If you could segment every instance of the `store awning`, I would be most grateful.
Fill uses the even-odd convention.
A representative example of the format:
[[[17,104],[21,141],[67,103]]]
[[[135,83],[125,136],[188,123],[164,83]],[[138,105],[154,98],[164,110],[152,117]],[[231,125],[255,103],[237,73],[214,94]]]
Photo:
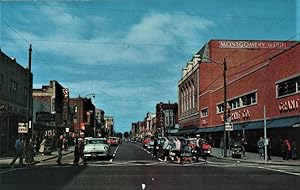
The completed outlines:
[[[198,129],[196,128],[183,128],[185,129],[181,129],[175,134],[178,135],[183,135],[190,134],[194,134],[194,132]]]
[[[274,128],[293,127],[300,127],[300,117],[287,117],[283,118],[267,120],[267,128]],[[244,130],[242,129],[248,130],[263,129],[264,127],[264,121],[262,120],[259,121],[243,123],[234,123],[233,125],[234,131],[235,131]],[[210,133],[224,131],[224,127],[223,125],[219,125],[221,126],[211,127],[201,128],[194,132],[195,134],[204,133]]]

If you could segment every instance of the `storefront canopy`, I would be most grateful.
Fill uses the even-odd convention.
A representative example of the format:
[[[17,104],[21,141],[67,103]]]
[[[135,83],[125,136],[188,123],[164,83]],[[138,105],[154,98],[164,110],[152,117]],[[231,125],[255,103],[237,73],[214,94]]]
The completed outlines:
[[[185,129],[181,129],[175,134],[179,136],[181,135],[185,135],[194,134],[197,129],[198,128],[185,128],[187,129],[183,128]]]
[[[287,117],[283,118],[273,119],[267,120],[266,126],[267,124],[267,128],[279,128],[300,126],[300,117]],[[244,130],[242,129],[248,130],[263,129],[264,127],[264,121],[262,120],[259,121],[242,123],[234,123],[233,127],[234,131],[235,131]],[[224,131],[224,127],[223,125],[219,125],[221,126],[202,128],[198,129],[194,132],[195,134],[204,133],[210,133]]]

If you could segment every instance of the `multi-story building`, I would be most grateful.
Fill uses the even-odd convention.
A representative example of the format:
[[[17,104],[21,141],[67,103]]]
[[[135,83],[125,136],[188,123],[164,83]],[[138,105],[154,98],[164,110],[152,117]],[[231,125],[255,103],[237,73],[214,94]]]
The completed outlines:
[[[172,132],[174,129],[176,124],[178,124],[178,104],[176,103],[165,103],[161,102],[156,105],[156,128],[158,135],[164,135],[167,133],[174,133]]]
[[[79,96],[79,97],[70,99],[70,105],[75,108],[74,109],[73,124],[74,136],[77,137],[81,136],[81,137],[85,136],[87,137],[92,136],[96,136],[96,128],[95,111],[95,107],[93,103],[92,102],[91,98],[84,98]]]
[[[105,119],[104,121],[105,114],[104,110],[100,109],[95,109],[96,115],[95,114],[96,120],[96,132],[97,136],[101,136],[101,137],[105,136]]]
[[[22,67],[16,60],[11,58],[4,53],[0,50],[0,135],[0,154],[8,151],[13,150],[14,142],[19,135],[18,130],[18,123],[28,123],[32,118],[32,98],[31,94],[32,88],[32,73],[30,73],[28,69]]]
[[[300,47],[298,42],[270,41],[243,41],[221,40],[210,40],[197,54],[192,60],[193,65],[185,68],[181,79],[178,84],[179,90],[179,123],[184,128],[188,128],[196,125],[198,129],[194,133],[200,133],[211,139],[213,144],[218,145],[224,133],[224,109],[228,110],[227,121],[233,122],[233,131],[229,133],[232,140],[244,136],[248,141],[248,150],[256,151],[256,142],[263,133],[264,106],[266,107],[267,133],[272,140],[273,151],[280,154],[280,139],[286,138],[291,140],[300,138],[299,134],[300,112],[299,106],[300,92],[299,86],[300,66],[298,63],[300,59]],[[224,107],[224,81],[223,77],[224,69],[224,62],[227,67],[226,77],[227,105]]]
[[[52,82],[51,80],[49,85],[42,86],[42,88],[40,89],[33,89],[32,93],[33,99],[37,100],[44,103],[45,104],[50,105],[50,114],[54,114],[54,123],[52,120],[54,127],[55,131],[52,135],[58,135],[62,134],[66,132],[66,128],[69,128],[72,124],[72,118],[70,118],[69,97],[69,91],[68,89],[63,87],[60,83],[54,80]]]
[[[112,116],[106,116],[104,117],[105,123],[105,129],[107,136],[114,136],[114,117]]]
[[[145,129],[144,129],[146,134],[152,136],[150,135],[154,135],[156,126],[156,122],[153,121],[156,121],[156,115],[157,114],[148,112],[146,115],[145,120],[144,118],[145,125]]]
[[[131,126],[131,135],[132,137],[136,137],[138,134],[138,130],[137,123],[132,123]]]

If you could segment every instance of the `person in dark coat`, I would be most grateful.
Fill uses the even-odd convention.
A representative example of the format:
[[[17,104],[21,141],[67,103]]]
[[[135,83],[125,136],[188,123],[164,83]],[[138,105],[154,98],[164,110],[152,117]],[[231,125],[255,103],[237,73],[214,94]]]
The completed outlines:
[[[153,155],[153,156],[157,157],[157,148],[158,142],[156,136],[154,139]]]
[[[75,140],[74,155],[74,159],[73,163],[74,165],[78,165],[79,159],[79,154],[78,143],[78,139]]]
[[[64,140],[63,135],[60,135],[59,139],[58,139],[56,144],[58,155],[57,161],[56,161],[58,165],[61,165],[62,163],[61,161],[62,157],[63,143],[63,138]]]
[[[15,142],[14,148],[15,148],[14,158],[13,159],[11,163],[10,164],[13,169],[14,166],[15,161],[19,158],[19,165],[22,166],[23,166],[23,161],[24,151],[23,136],[20,136]]]
[[[79,159],[80,157],[84,165],[85,163],[86,165],[86,160],[84,156],[84,142],[82,138],[80,138],[78,144],[78,151]]]
[[[27,167],[31,167],[34,162],[34,147],[32,139],[29,139],[29,142],[27,144],[26,153],[26,157]]]

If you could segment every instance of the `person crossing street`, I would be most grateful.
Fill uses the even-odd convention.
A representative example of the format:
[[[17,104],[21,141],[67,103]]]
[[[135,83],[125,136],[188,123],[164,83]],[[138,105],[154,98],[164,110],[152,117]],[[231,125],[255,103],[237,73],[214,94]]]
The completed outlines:
[[[62,157],[63,143],[63,139],[64,139],[63,135],[60,135],[59,139],[58,139],[56,144],[58,155],[57,161],[56,161],[58,165],[61,165],[62,163],[61,161]]]

